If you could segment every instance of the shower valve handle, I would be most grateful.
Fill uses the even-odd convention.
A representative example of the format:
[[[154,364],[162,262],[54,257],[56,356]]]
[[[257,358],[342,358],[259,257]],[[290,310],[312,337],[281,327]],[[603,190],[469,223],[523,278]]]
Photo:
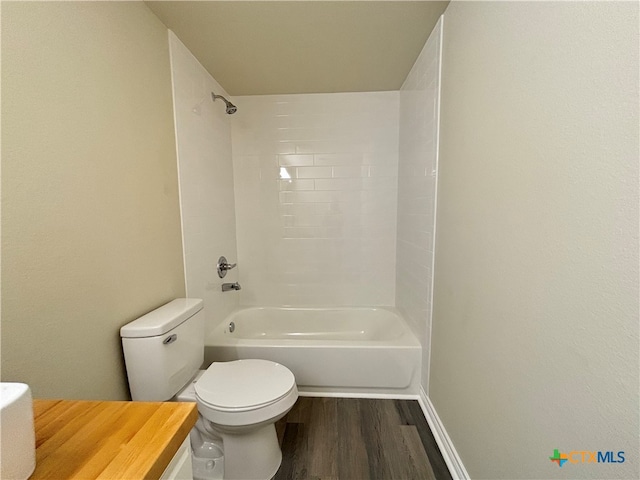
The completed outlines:
[[[222,255],[218,260],[217,268],[217,272],[220,278],[224,278],[228,270],[230,270],[236,267],[237,265],[236,263],[230,264],[228,263],[226,258]]]

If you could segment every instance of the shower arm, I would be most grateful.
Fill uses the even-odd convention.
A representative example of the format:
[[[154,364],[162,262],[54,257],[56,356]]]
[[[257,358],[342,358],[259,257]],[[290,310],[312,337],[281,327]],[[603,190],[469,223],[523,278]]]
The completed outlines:
[[[236,112],[237,111],[237,107],[223,96],[221,95],[217,95],[213,92],[211,92],[213,102],[214,100],[214,103],[216,99],[220,99],[225,102],[226,106],[226,113],[228,114],[232,114]]]

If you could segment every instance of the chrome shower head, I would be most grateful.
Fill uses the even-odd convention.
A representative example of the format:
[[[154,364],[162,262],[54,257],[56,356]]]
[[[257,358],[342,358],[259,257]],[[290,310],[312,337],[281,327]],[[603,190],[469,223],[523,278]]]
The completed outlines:
[[[225,102],[226,106],[226,113],[228,114],[232,114],[236,113],[237,109],[237,107],[226,99],[225,97],[221,95],[217,95],[212,92],[211,91],[212,98],[214,102],[218,98],[222,99]]]

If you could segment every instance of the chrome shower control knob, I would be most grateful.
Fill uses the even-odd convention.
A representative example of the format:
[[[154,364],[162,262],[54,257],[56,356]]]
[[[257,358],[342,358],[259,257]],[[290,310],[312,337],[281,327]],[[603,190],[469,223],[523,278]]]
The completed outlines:
[[[218,259],[217,268],[217,272],[220,278],[224,278],[228,270],[230,270],[236,267],[237,263],[230,264],[228,263],[226,257],[222,256]]]

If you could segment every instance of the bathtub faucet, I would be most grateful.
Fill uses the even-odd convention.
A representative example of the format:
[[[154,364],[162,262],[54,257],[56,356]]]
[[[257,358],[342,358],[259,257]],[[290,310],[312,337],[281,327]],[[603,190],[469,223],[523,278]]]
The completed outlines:
[[[240,284],[237,282],[233,282],[235,283],[223,283],[222,286],[222,291],[224,292],[232,290],[240,290],[241,288]]]

